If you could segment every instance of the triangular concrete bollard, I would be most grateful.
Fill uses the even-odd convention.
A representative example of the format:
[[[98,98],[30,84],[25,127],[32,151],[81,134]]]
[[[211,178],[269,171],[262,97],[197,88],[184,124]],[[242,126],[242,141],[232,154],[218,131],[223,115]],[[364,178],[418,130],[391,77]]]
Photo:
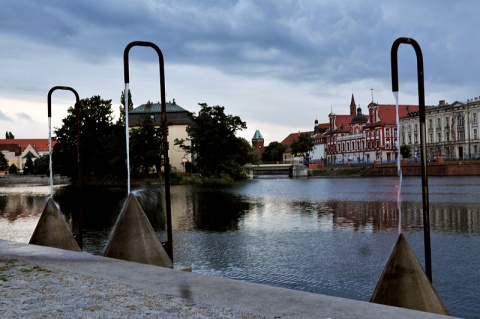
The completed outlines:
[[[427,276],[403,234],[400,234],[396,244],[389,258],[372,296],[370,302],[380,304],[445,315],[449,315],[447,310]]]
[[[135,196],[130,193],[118,218],[106,247],[103,256],[113,258],[154,265],[169,268],[173,268],[173,263],[158,239],[149,221]]]
[[[74,251],[82,251],[75,239],[70,229],[64,219],[60,209],[51,196],[47,201],[46,205],[29,242],[29,244],[39,245]]]

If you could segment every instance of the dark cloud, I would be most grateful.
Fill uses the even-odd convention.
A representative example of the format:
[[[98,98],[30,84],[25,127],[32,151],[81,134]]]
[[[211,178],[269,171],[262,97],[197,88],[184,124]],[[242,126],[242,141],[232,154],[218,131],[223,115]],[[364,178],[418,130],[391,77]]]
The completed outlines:
[[[246,91],[248,79],[273,85],[281,84],[281,89],[262,88],[270,94],[278,94],[277,101],[286,100],[290,90],[299,89],[311,101],[319,101],[305,110],[317,114],[328,113],[332,104],[345,100],[346,106],[353,91],[362,103],[360,96],[369,96],[372,85],[378,97],[390,90],[390,52],[392,44],[397,37],[412,37],[421,45],[424,61],[427,104],[440,99],[463,100],[479,95],[477,75],[480,65],[477,55],[479,39],[476,18],[480,4],[475,0],[422,2],[411,0],[376,1],[286,0],[204,0],[141,0],[137,1],[119,0],[85,1],[43,0],[23,1],[3,0],[0,12],[0,71],[0,95],[14,96],[29,92],[44,95],[52,85],[80,85],[81,95],[102,94],[104,98],[117,100],[121,90],[123,50],[133,40],[150,41],[161,47],[167,66],[187,73],[177,76],[179,86],[189,82],[191,87],[179,89],[186,97],[191,91],[198,95],[199,102],[234,104],[232,91],[243,85]],[[416,97],[416,58],[412,47],[403,46],[399,49],[400,89],[408,98]],[[142,66],[157,66],[153,54],[149,50],[136,49],[131,51],[131,58],[143,62]],[[212,83],[210,70],[223,81],[244,81],[240,83]],[[264,111],[274,108],[279,104],[262,98]],[[293,117],[275,120],[265,115],[266,121],[285,123]],[[217,86],[223,88],[210,95],[203,94]],[[252,95],[264,92],[254,92],[258,85],[247,92]],[[212,96],[222,102],[203,100]],[[322,104],[324,112],[313,111]],[[139,100],[156,98],[142,96]],[[258,114],[256,110],[246,113]]]

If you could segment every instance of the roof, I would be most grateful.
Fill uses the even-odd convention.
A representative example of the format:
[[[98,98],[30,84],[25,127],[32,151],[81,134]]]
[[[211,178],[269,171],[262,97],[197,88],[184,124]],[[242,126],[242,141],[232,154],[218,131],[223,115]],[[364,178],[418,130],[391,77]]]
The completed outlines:
[[[379,114],[380,122],[387,124],[394,125],[396,124],[396,105],[392,105],[380,104],[382,105],[378,105],[379,109]],[[417,105],[399,105],[398,108],[398,112],[399,118],[406,116],[409,112],[415,112],[419,111],[419,106]]]
[[[256,130],[254,135],[252,139],[255,140],[262,139],[263,141],[263,138],[259,130]]]
[[[145,104],[143,104],[129,111],[129,114],[142,114],[160,113],[162,112],[161,108],[161,104],[160,102],[154,103],[148,102]],[[173,102],[166,102],[166,112],[169,113],[188,112],[188,111],[184,109],[177,104],[176,103],[174,99]]]
[[[129,126],[139,126],[143,119],[144,115],[151,115],[155,125],[161,125],[161,103],[152,103],[148,102],[139,106],[130,111],[129,112]],[[174,100],[171,102],[166,102],[167,122],[168,125],[191,125],[195,123],[191,112],[188,111],[181,107]]]
[[[0,145],[9,144],[15,144],[20,146],[23,151],[29,145],[30,145],[38,151],[42,152],[43,151],[48,151],[49,148],[48,145],[49,138],[39,139],[31,138],[33,139],[0,139]],[[52,139],[52,147],[55,145],[56,141],[55,139]]]
[[[306,134],[313,135],[313,131],[309,131],[307,132],[303,132],[291,133],[280,143],[283,145],[289,146],[293,141],[297,140],[300,134]]]
[[[367,117],[366,116],[362,114],[362,111],[360,107],[358,108],[357,109],[357,115],[352,119],[351,123],[367,123],[368,121]]]

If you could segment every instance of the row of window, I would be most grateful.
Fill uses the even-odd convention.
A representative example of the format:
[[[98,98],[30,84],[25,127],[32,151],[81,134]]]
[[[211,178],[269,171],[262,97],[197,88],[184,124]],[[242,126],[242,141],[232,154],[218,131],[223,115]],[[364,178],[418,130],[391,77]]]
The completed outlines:
[[[443,134],[442,132],[438,132],[437,135],[437,139],[438,140],[434,141],[434,135],[433,133],[429,133],[429,143],[434,143],[449,142],[451,141],[450,136],[450,132],[446,132]],[[457,130],[457,141],[465,141],[466,139],[464,130]],[[478,138],[478,131],[477,129],[473,129],[473,140],[479,139]],[[412,135],[408,133],[408,144],[412,144]],[[413,143],[418,143],[418,136],[419,135],[415,134],[413,135],[414,139]],[[402,141],[404,145],[405,143],[405,136],[402,136]]]

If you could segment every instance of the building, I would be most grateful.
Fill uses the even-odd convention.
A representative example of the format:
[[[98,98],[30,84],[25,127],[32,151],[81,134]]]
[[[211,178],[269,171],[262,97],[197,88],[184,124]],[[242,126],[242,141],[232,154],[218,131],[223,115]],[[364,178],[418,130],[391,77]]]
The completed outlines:
[[[329,130],[325,133],[327,136],[327,154],[328,163],[342,163],[365,162],[370,163],[374,161],[387,162],[395,162],[398,156],[397,139],[397,121],[396,117],[397,109],[396,105],[383,104],[379,104],[372,101],[368,106],[368,115],[363,115],[361,107],[355,108],[355,103],[353,95],[352,96],[349,115],[336,115],[333,112],[329,114],[330,124]],[[412,105],[398,105],[398,113],[399,119],[411,112],[418,112],[418,106]]]
[[[33,162],[41,156],[49,154],[49,147],[48,143],[49,139],[47,138],[45,139],[0,139],[0,151],[4,154],[9,166],[14,164],[17,168],[20,173],[22,173],[27,159],[29,155]],[[52,138],[52,149],[55,144],[57,142]]]
[[[185,164],[192,161],[191,154],[187,153],[174,143],[175,139],[182,139],[186,140],[188,136],[186,129],[189,125],[195,124],[192,113],[179,106],[174,100],[166,103],[168,135],[167,139],[169,147],[168,153],[169,157],[169,162],[173,170],[183,172],[185,168]],[[128,124],[130,129],[132,128],[139,127],[144,117],[145,116],[149,116],[156,126],[160,127],[162,122],[161,113],[161,103],[154,103],[148,102],[135,108],[129,112],[129,117]],[[189,144],[188,140],[185,144]]]
[[[259,130],[257,129],[252,139],[252,147],[256,149],[258,156],[258,157],[260,160],[264,151],[264,139]]]
[[[440,100],[438,106],[426,108],[425,113],[426,149],[428,160],[440,157],[459,159],[480,159],[480,142],[479,135],[478,116],[480,109],[480,96],[464,102],[456,101],[450,104],[446,103],[445,100]],[[409,147],[414,156],[420,157],[420,133],[419,112],[411,112],[400,119],[401,141],[401,145],[405,145]]]

